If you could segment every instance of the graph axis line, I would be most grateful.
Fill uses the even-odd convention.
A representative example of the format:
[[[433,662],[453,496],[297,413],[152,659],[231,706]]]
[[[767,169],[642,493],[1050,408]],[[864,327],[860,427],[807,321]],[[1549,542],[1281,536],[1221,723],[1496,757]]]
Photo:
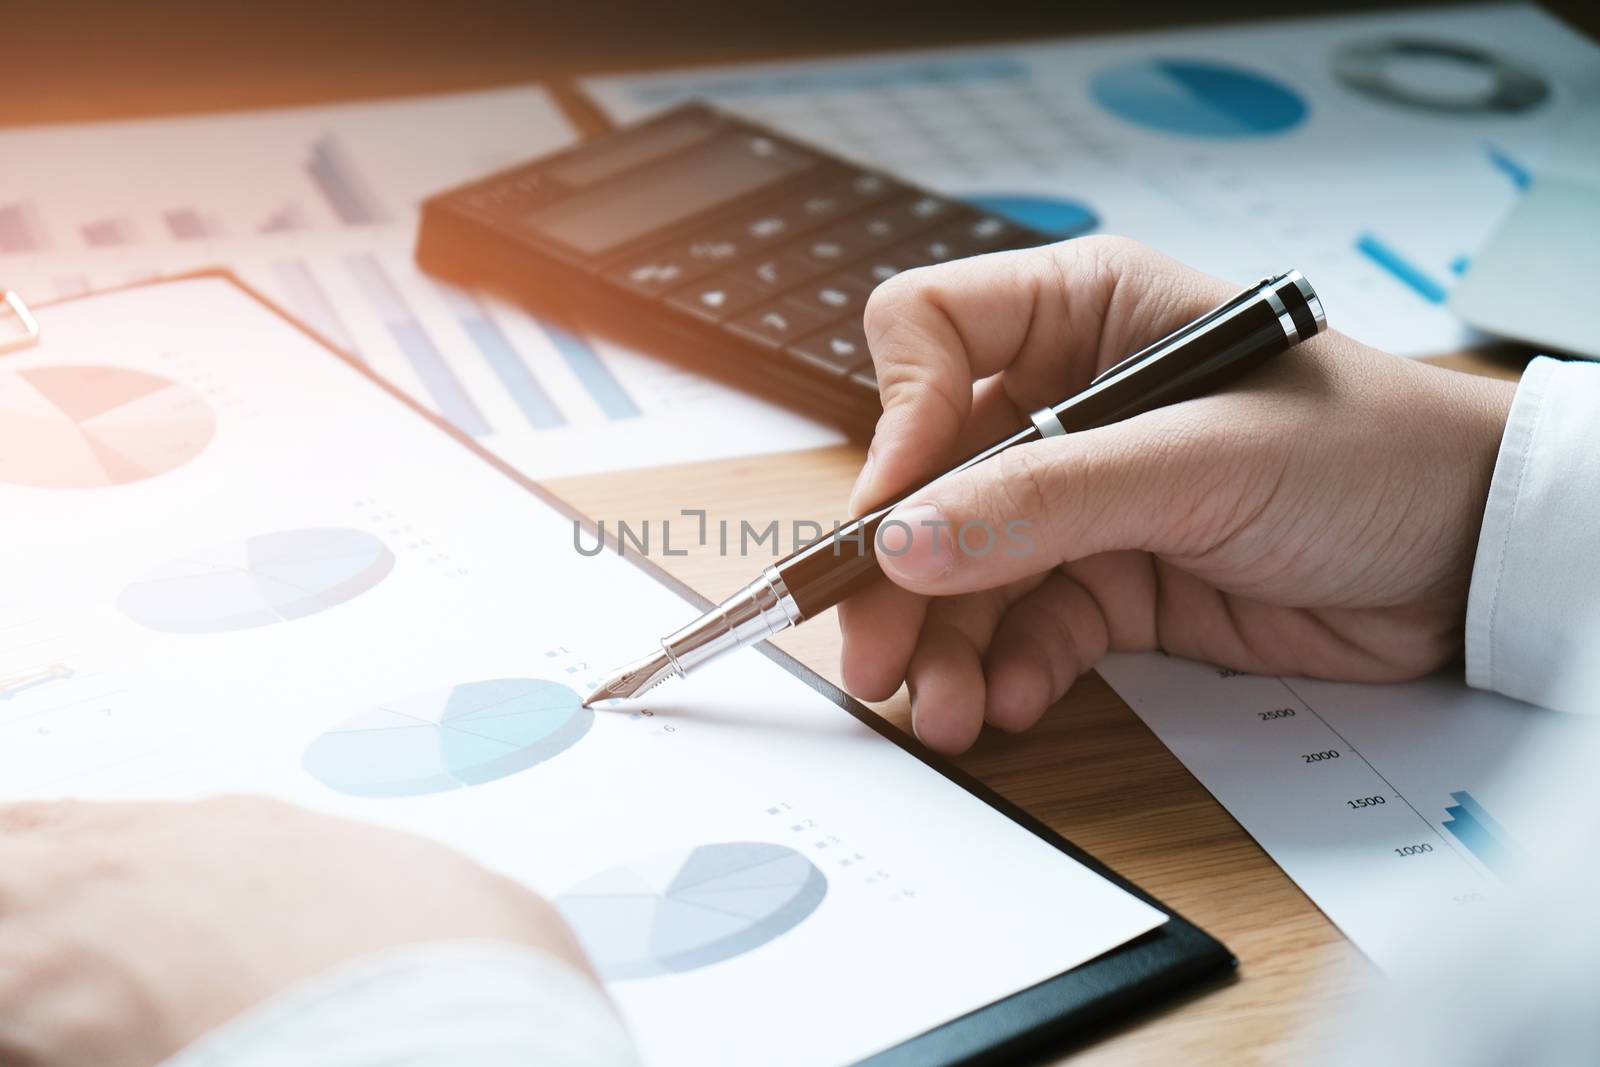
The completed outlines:
[[[1327,729],[1332,733],[1374,773],[1393,793],[1396,798],[1401,800],[1435,836],[1460,858],[1460,852],[1446,840],[1444,833],[1422,814],[1402,792],[1355,746],[1338,730],[1331,725],[1305,698],[1301,696],[1285,678],[1278,676],[1277,681]]]

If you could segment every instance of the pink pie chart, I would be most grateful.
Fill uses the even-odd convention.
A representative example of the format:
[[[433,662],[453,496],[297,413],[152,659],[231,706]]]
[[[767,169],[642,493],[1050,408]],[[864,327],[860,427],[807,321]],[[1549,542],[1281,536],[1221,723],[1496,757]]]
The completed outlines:
[[[0,481],[31,487],[59,489],[103,488],[141,481],[174,470],[202,452],[215,434],[216,418],[210,406],[195,392],[162,376],[139,370],[98,365],[64,364],[23,368],[0,375]]]

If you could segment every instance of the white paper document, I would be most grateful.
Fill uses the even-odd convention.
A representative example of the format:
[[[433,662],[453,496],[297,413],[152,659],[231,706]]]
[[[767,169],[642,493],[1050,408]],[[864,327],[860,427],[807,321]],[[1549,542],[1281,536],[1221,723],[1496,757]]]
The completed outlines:
[[[205,266],[229,266],[289,310],[531,476],[549,477],[830,445],[843,439],[839,432],[660,361],[546,324],[503,302],[461,292],[421,274],[411,261],[421,203],[428,195],[574,142],[575,133],[547,93],[535,86],[272,111],[0,130],[0,285],[37,300]]]
[[[1587,721],[1466,687],[1457,677],[1437,677],[1400,685],[1362,685],[1248,675],[1154,654],[1109,656],[1098,670],[1167,746],[1343,932],[1380,967],[1395,968],[1416,941],[1418,916],[1457,912],[1469,928],[1472,909],[1490,899],[1551,845],[1541,778],[1526,772],[1583,736]]]
[[[1088,229],[1136,237],[1191,264],[1242,284],[1297,267],[1317,286],[1333,326],[1376,346],[1412,356],[1456,349],[1474,339],[1444,305],[1454,279],[1518,194],[1569,120],[1600,105],[1600,49],[1531,5],[1502,5],[1317,19],[1287,19],[1253,25],[590,78],[584,86],[611,116],[626,121],[698,97],[857,159],[956,194],[1049,232],[1072,234]],[[1419,106],[1428,97],[1467,101],[1454,109]]]
[[[43,308],[44,345],[0,362],[0,786],[4,797],[177,798],[243,789],[434,836],[555,899],[590,953],[650,1064],[813,1065],[854,1061],[1091,959],[1161,924],[1166,917],[937,774],[754,649],[629,704],[583,710],[578,693],[614,660],[637,653],[693,613],[690,605],[627,559],[575,550],[573,522],[225,281],[201,278]]]

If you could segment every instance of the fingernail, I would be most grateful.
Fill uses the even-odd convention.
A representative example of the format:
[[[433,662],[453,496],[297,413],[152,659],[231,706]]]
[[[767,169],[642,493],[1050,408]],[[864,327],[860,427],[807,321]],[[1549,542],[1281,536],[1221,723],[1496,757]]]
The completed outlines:
[[[879,530],[878,549],[882,566],[896,575],[917,580],[935,579],[949,573],[957,563],[949,528],[937,504],[920,503],[897,509],[885,520]]]

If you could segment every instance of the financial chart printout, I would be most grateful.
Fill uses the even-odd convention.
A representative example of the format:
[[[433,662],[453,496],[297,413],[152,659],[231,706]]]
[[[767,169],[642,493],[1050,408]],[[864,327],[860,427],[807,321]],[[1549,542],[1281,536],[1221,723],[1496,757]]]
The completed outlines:
[[[436,837],[537,890],[558,905],[606,981],[649,1064],[814,1065],[855,1061],[1087,961],[1163,923],[1165,917],[939,775],[753,649],[641,701],[584,709],[578,697],[608,665],[682,622],[692,607],[628,559],[576,552],[573,522],[225,280],[197,279],[134,289],[42,309],[43,346],[4,360],[0,404],[52,429],[22,461],[0,464],[0,781],[5,797],[181,798],[242,789]]]
[[[311,326],[523,471],[545,477],[819,446],[843,439],[830,429],[662,362],[535,318],[502,301],[445,285],[418,272],[412,260],[421,201],[428,195],[564,146],[575,139],[573,130],[542,88],[525,87],[280,110],[0,130],[0,283],[35,301],[208,266],[229,266]]]
[[[1360,685],[1243,674],[1149,653],[1111,656],[1098,669],[1116,691],[1322,910],[1380,967],[1395,968],[1416,944],[1419,915],[1471,926],[1473,909],[1491,900],[1555,848],[1571,848],[1572,841],[1555,841],[1548,797],[1541,791],[1549,776],[1529,768],[1560,764],[1559,754],[1592,733],[1587,718],[1542,709],[1464,686],[1457,673],[1398,685]]]
[[[1600,106],[1600,49],[1531,5],[1501,5],[1334,18],[1280,20],[1256,25],[591,78],[585,88],[614,118],[631,119],[696,97],[873,165],[903,173],[1063,237],[1094,231],[1133,236],[1199,268],[1242,284],[1295,267],[1314,282],[1335,327],[1386,350],[1413,356],[1455,350],[1474,339],[1443,306],[1456,279],[1569,123]]]

